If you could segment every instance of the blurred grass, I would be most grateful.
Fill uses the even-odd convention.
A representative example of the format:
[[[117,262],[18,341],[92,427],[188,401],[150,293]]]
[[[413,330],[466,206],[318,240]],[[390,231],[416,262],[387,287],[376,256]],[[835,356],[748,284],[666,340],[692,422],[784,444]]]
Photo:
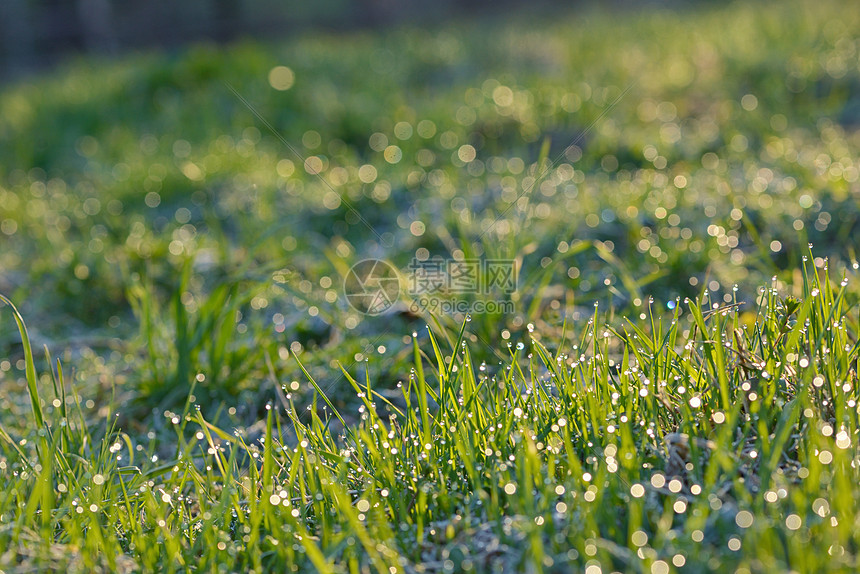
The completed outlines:
[[[187,402],[181,412],[163,411],[157,430],[130,436],[119,429],[109,408],[102,423],[85,419],[74,383],[65,380],[58,362],[51,405],[11,432],[0,424],[0,468],[7,488],[0,490],[0,563],[35,570],[313,570],[323,572],[374,571],[625,571],[842,572],[857,568],[857,387],[858,341],[857,301],[848,302],[848,286],[808,263],[802,269],[801,298],[782,298],[774,287],[762,291],[753,323],[744,326],[738,305],[686,299],[667,322],[633,318],[623,326],[612,325],[597,310],[570,345],[532,335],[492,374],[472,360],[469,319],[451,346],[429,334],[424,346],[414,338],[414,366],[394,393],[342,371],[358,400],[357,419],[347,428],[332,430],[345,417],[312,377],[313,409],[297,408],[291,387],[266,393],[273,399],[259,428],[230,431],[209,421],[219,413]],[[24,344],[29,348],[24,322],[13,308]],[[31,353],[27,353],[28,379],[35,369]]]

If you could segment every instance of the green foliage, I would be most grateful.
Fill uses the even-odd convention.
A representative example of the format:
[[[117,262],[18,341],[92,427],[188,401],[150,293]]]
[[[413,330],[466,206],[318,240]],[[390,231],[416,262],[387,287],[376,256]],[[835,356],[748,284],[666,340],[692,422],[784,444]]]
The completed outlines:
[[[839,3],[794,3],[787,9],[758,5],[705,8],[680,16],[654,9],[645,17],[616,17],[593,8],[543,19],[497,20],[431,30],[405,29],[382,33],[299,38],[272,48],[244,42],[221,50],[206,45],[168,56],[144,55],[108,62],[81,61],[56,74],[8,88],[0,96],[0,218],[4,243],[0,263],[7,272],[0,287],[55,319],[47,322],[54,338],[112,323],[128,324],[127,278],[135,273],[165,285],[185,259],[203,260],[215,276],[256,264],[290,270],[286,294],[272,285],[267,305],[297,324],[313,305],[327,324],[345,325],[348,309],[330,302],[318,279],[330,276],[336,289],[349,265],[363,258],[383,256],[404,268],[419,248],[441,256],[457,251],[522,258],[521,277],[544,274],[549,286],[562,286],[584,303],[611,298],[620,311],[636,298],[627,279],[644,282],[662,300],[696,295],[704,284],[716,280],[724,294],[735,282],[749,292],[776,273],[784,282],[810,240],[821,255],[850,259],[843,248],[857,232],[857,134],[849,112],[856,104],[856,15]],[[290,66],[296,81],[288,91],[273,90],[266,77],[275,65]],[[303,158],[298,158],[230,91],[232,86]],[[578,241],[593,242],[604,256],[588,251],[556,259]],[[304,157],[319,158],[324,182],[303,168]]]
[[[860,191],[860,132],[856,128],[860,15],[837,1],[756,3],[615,15],[595,9],[415,29],[296,38],[275,46],[246,43],[68,64],[66,69],[0,90],[0,497],[0,570],[139,571],[644,571],[820,572],[858,570],[858,289],[855,247]],[[411,309],[409,296],[379,318],[359,314],[341,293],[352,264],[379,257],[404,270],[417,257],[512,260],[520,275],[512,311],[438,314]],[[454,294],[448,299],[474,305],[499,294]]]
[[[117,568],[130,559],[141,569],[285,569],[407,571],[450,560],[454,569],[554,571],[595,566],[619,571],[689,568],[699,571],[844,571],[857,567],[858,534],[853,524],[858,511],[857,300],[848,300],[847,281],[835,285],[827,271],[808,266],[801,298],[781,298],[775,289],[761,290],[758,311],[749,323],[737,305],[688,300],[671,315],[611,324],[598,311],[568,343],[533,334],[527,344],[511,348],[506,362],[494,371],[473,362],[467,320],[450,347],[431,334],[415,338],[413,367],[395,394],[341,371],[359,399],[356,412],[341,412],[309,374],[315,397],[309,410],[297,408],[293,394],[272,390],[263,429],[253,442],[207,421],[205,410],[187,405],[183,413],[167,413],[175,452],[157,461],[155,440],[130,437],[108,422],[97,439],[88,434],[95,424],[65,410],[80,399],[62,394],[45,410],[45,422],[23,426],[37,441],[20,440],[3,430],[0,454],[8,484],[0,496],[0,536],[9,561],[27,559],[32,567]],[[60,558],[55,547],[78,548],[81,554]]]

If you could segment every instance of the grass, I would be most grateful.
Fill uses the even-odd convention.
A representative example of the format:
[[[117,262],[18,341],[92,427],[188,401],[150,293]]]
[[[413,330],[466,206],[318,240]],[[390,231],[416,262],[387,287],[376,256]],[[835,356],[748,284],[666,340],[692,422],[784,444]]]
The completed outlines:
[[[653,571],[844,571],[858,568],[857,371],[857,301],[847,301],[847,280],[837,284],[827,270],[804,267],[803,298],[781,298],[774,288],[761,291],[754,321],[744,324],[738,305],[687,300],[668,318],[608,323],[600,311],[562,342],[532,337],[495,370],[475,363],[466,340],[471,321],[465,321],[453,345],[429,335],[425,346],[414,337],[414,364],[393,393],[343,371],[360,404],[356,412],[340,414],[315,381],[312,409],[298,408],[290,388],[271,390],[264,423],[255,439],[208,422],[219,415],[190,402],[180,411],[163,413],[173,438],[131,437],[118,428],[112,410],[96,425],[84,416],[78,391],[55,365],[53,396],[40,397],[24,322],[13,308],[21,330],[32,406],[29,442],[2,430],[6,488],[0,496],[0,521],[5,563],[40,568],[236,571],[240,570],[395,571]],[[166,440],[169,456],[159,459],[159,440]]]
[[[860,305],[854,240],[860,212],[858,107],[860,19],[842,3],[791,1],[790,8],[760,2],[614,15],[593,7],[569,13],[489,18],[435,28],[300,37],[277,45],[196,46],[171,54],[139,54],[112,61],[82,60],[0,92],[0,571],[201,571],[606,572],[815,572],[860,570],[857,382]],[[350,308],[340,286],[356,261],[380,257],[402,270],[421,252],[428,257],[511,260],[520,272],[513,313],[409,313],[409,300],[378,318]],[[268,75],[278,65],[290,66],[295,84],[275,90]]]

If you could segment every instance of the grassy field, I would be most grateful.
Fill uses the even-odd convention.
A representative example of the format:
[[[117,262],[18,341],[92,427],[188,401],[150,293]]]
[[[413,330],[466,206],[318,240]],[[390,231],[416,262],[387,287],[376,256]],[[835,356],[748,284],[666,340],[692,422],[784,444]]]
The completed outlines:
[[[860,12],[847,2],[790,0],[610,13],[596,8],[487,17],[430,28],[298,37],[276,44],[244,43],[76,61],[0,91],[0,572],[65,571],[582,572],[839,572],[860,570],[860,472],[858,384],[860,180]],[[501,261],[518,271],[516,291],[504,294],[511,309],[469,312],[499,293],[437,293],[442,302],[467,304],[450,314],[410,307],[409,266],[432,259]],[[361,313],[348,300],[350,267],[366,259],[382,259],[400,271],[402,300],[379,316]]]

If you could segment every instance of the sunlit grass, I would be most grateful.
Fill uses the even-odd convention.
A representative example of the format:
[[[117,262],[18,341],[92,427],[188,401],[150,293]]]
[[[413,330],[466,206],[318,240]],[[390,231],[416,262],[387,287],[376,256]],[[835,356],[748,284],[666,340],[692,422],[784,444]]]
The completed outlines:
[[[755,320],[745,325],[738,305],[687,300],[671,314],[611,323],[598,308],[591,319],[570,325],[565,341],[532,337],[506,351],[508,358],[497,366],[475,365],[467,339],[471,321],[466,321],[451,345],[427,332],[414,339],[414,363],[392,393],[342,371],[358,400],[349,412],[339,412],[312,378],[314,402],[308,409],[297,408],[290,386],[260,392],[270,398],[264,423],[253,439],[207,422],[217,414],[188,402],[182,412],[164,412],[171,435],[131,437],[115,427],[110,411],[100,424],[83,418],[78,393],[56,363],[53,396],[41,396],[34,384],[32,421],[2,434],[2,471],[7,485],[0,496],[0,533],[7,563],[23,560],[32,567],[117,568],[132,560],[141,568],[222,570],[315,568],[320,571],[511,570],[551,571],[573,567],[606,571],[735,570],[820,572],[851,569],[857,566],[857,380],[857,301],[846,299],[847,282],[806,266],[800,299],[784,298],[774,289],[761,290]],[[28,381],[35,377],[34,362],[27,351]]]
[[[859,11],[826,1],[746,4],[615,14],[591,8],[560,14],[294,39],[279,45],[241,44],[76,63],[0,92],[0,570],[220,571],[313,570],[339,572],[698,572],[847,571],[858,570],[858,283],[856,253],[860,189]],[[343,280],[356,261],[379,257],[404,271],[415,258],[509,260],[519,275],[512,311],[442,315],[410,310],[410,297],[380,317],[362,316],[344,299]],[[451,298],[477,302],[481,295],[455,293]]]

